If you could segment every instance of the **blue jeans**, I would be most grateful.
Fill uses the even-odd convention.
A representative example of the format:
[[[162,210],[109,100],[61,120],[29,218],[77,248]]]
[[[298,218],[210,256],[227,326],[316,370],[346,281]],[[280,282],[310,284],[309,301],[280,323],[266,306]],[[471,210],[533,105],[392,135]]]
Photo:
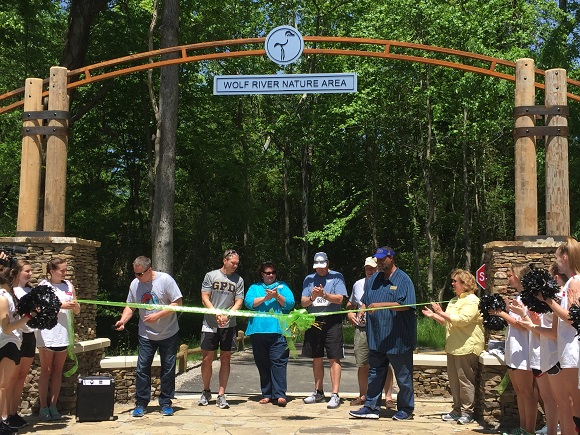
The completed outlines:
[[[289,351],[286,340],[281,334],[271,333],[255,333],[250,335],[255,362],[259,372],[262,396],[266,398],[286,398],[287,382],[287,366],[289,355]]]
[[[397,409],[405,411],[410,415],[414,410],[413,368],[413,351],[402,354],[387,354],[369,349],[369,368],[367,397],[365,402],[365,406],[376,410],[380,409],[380,401],[386,380],[389,364],[392,365],[394,373],[399,389],[397,396]]]
[[[159,350],[161,365],[161,372],[160,379],[161,389],[159,397],[159,406],[171,406],[171,400],[175,394],[175,375],[178,334],[174,336],[157,341],[152,340],[139,336],[139,349],[136,373],[136,386],[135,401],[136,405],[146,407],[150,401],[151,395],[151,367],[154,357],[156,351]]]

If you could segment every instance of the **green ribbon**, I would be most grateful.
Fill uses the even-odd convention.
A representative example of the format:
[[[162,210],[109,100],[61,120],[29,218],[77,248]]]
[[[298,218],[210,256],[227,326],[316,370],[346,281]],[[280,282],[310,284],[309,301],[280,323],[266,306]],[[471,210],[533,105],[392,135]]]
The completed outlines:
[[[503,395],[503,394],[510,383],[510,380],[508,372],[506,372],[500,383],[498,385],[496,389],[496,392],[497,390],[499,396]]]
[[[397,308],[414,307],[431,304],[431,302],[405,305],[400,305],[389,307],[379,307],[360,309],[328,312],[310,313],[304,308],[292,310],[289,314],[280,313],[276,313],[272,310],[265,312],[197,307],[191,307],[180,305],[167,305],[121,302],[94,300],[77,299],[77,302],[87,304],[122,307],[127,307],[152,311],[163,310],[178,312],[234,316],[241,317],[275,317],[279,321],[282,333],[286,338],[289,350],[293,357],[297,357],[297,352],[295,344],[295,339],[299,333],[305,331],[313,326],[319,327],[316,321],[316,317],[320,317],[341,314]],[[69,346],[69,356],[76,361],[76,355],[72,354],[71,348]],[[73,339],[70,343],[74,343],[74,334],[72,326],[68,332],[73,334]],[[78,360],[74,369],[72,375],[78,366]],[[444,301],[440,303],[450,302]]]
[[[64,376],[68,378],[77,372],[79,364],[78,362],[78,358],[74,352],[75,337],[74,334],[74,315],[71,310],[70,316],[68,316],[68,326],[69,344],[67,348],[67,352],[69,357],[73,362],[73,367],[72,367],[64,373]]]

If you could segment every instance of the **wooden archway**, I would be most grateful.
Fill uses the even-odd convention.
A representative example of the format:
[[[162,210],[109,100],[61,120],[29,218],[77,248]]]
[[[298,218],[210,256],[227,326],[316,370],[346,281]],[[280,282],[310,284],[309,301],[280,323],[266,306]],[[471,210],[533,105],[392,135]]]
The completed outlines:
[[[39,90],[37,102],[30,105],[24,129],[19,210],[17,230],[22,234],[35,232],[38,214],[39,164],[40,137],[48,134],[47,154],[59,155],[58,161],[51,162],[52,183],[46,182],[51,188],[45,196],[45,212],[43,233],[64,234],[64,210],[66,179],[66,145],[68,141],[68,100],[66,96],[69,90],[116,77],[165,66],[193,62],[253,56],[265,56],[264,37],[207,42],[171,47],[127,56],[87,66],[70,71],[56,67],[51,70],[51,79],[28,79],[26,83],[36,80],[34,85]],[[304,48],[303,55],[358,56],[412,62],[449,68],[498,78],[516,83],[517,94],[517,63],[488,56],[452,49],[391,40],[321,36],[304,36],[304,42],[314,46]],[[515,126],[529,132],[516,140],[516,151],[519,143],[526,143],[528,161],[535,158],[535,136],[540,134],[533,132],[534,118],[539,112],[527,113],[525,107],[530,108],[529,97],[537,89],[546,90],[546,71],[533,68],[533,60],[529,59],[524,69],[526,77],[525,90],[527,96],[519,106],[524,107],[524,114],[518,114],[518,118],[528,121]],[[26,113],[25,87],[0,95],[0,115],[23,107]],[[537,208],[529,210],[518,220],[518,213],[528,208],[516,206],[516,235],[533,235]],[[566,91],[557,98],[558,104],[565,105],[568,99],[580,101],[580,95],[567,91],[567,86],[580,88],[580,81],[565,78],[560,84]],[[527,204],[533,204],[537,199],[536,192],[521,192]],[[41,111],[40,100],[49,95],[49,111]],[[568,203],[568,188],[554,201],[557,205],[564,195]],[[46,90],[49,80],[56,81],[56,76],[61,76],[60,84],[54,83]],[[530,170],[522,178],[526,186],[532,175]],[[43,120],[48,120],[48,127],[39,127]],[[562,116],[545,113],[556,119]],[[566,136],[565,153],[567,161],[567,140]],[[31,117],[30,113],[37,114],[37,118]],[[516,181],[518,166],[526,166],[516,164]],[[516,185],[516,199],[519,190]],[[533,147],[533,157],[530,151]]]

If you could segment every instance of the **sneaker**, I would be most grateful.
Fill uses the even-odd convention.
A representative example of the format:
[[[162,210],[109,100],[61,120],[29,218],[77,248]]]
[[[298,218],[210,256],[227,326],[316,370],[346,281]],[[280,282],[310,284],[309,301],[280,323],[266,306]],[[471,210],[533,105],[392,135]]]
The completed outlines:
[[[62,416],[58,411],[56,407],[57,406],[52,406],[50,407],[49,408],[50,415],[53,421],[54,420],[61,420],[62,418]]]
[[[29,423],[25,420],[18,414],[14,414],[7,417],[6,422],[7,424],[10,428],[15,429],[19,429],[29,425]]]
[[[133,411],[132,412],[132,416],[135,417],[142,417],[144,416],[146,412],[144,407],[140,405],[136,405]]]
[[[401,421],[408,420],[412,419],[412,413],[411,415],[406,412],[402,410],[398,410],[393,416],[392,419]]]
[[[548,432],[547,425],[546,425],[540,429],[536,430],[534,434],[547,435]],[[561,431],[560,425],[558,423],[557,429],[557,433],[560,433]]]
[[[1,421],[0,424],[0,435],[10,435],[15,434],[18,432],[17,430],[10,427],[6,422],[7,421]]]
[[[368,407],[364,406],[359,409],[355,411],[351,411],[350,410],[349,415],[356,418],[378,419],[379,419],[379,411]]]
[[[169,406],[166,405],[162,407],[161,414],[164,416],[172,416],[174,413],[173,407]]]
[[[471,416],[467,415],[462,415],[458,420],[457,418],[457,423],[462,425],[469,424],[474,422],[474,420]]]
[[[227,403],[225,394],[223,395],[218,395],[216,401],[216,406],[220,408],[221,409],[227,409],[229,408],[229,404]]]
[[[450,413],[444,414],[441,417],[443,421],[457,421],[461,416],[461,414],[451,411]]]
[[[198,406],[207,406],[212,397],[211,392],[210,390],[203,390],[203,391],[200,398],[198,402]]]
[[[52,418],[48,407],[44,407],[46,408],[41,408],[39,411],[39,418],[42,420],[48,421],[52,421]]]
[[[313,394],[303,399],[304,404],[310,404],[323,402],[325,401],[325,397],[323,391],[322,393],[314,392]]]
[[[328,400],[327,408],[330,409],[335,409],[339,407],[340,405],[340,399],[337,393],[332,393],[329,402]]]

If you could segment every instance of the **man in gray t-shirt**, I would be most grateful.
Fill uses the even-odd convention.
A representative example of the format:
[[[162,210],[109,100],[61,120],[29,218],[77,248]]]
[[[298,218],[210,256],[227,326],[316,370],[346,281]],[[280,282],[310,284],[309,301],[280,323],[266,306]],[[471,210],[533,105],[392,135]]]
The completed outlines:
[[[202,370],[203,391],[198,403],[201,406],[207,406],[211,397],[210,381],[212,374],[212,364],[215,350],[220,349],[220,364],[219,387],[216,405],[222,409],[229,408],[225,395],[225,391],[230,371],[231,352],[236,349],[236,317],[223,314],[205,314],[203,320],[201,341],[202,355]],[[235,250],[228,250],[224,252],[222,268],[207,273],[202,284],[201,297],[204,307],[228,310],[238,310],[242,305],[244,298],[244,280],[235,272],[239,264],[239,256]]]
[[[142,417],[146,412],[146,408],[150,400],[151,392],[151,367],[155,353],[158,349],[161,361],[161,391],[159,397],[159,403],[163,415],[173,415],[172,402],[175,392],[175,373],[179,326],[175,311],[167,310],[149,310],[145,308],[139,308],[139,350],[136,374],[135,408],[132,413],[133,417]],[[130,286],[127,302],[143,304],[182,306],[182,295],[174,279],[166,273],[152,270],[150,259],[141,255],[132,263],[135,277]],[[131,318],[135,309],[127,306],[124,309],[120,320],[116,322],[115,329],[119,331],[123,330],[126,324]]]

